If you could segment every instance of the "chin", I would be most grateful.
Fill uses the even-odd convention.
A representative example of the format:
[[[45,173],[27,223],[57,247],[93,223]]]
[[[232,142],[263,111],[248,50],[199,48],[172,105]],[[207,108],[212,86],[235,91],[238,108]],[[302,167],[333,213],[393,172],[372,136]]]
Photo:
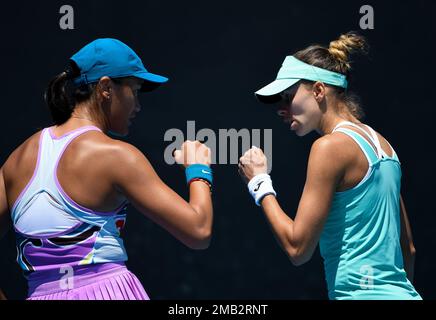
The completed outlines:
[[[299,129],[295,130],[295,134],[300,137],[302,137],[310,133],[313,130],[304,130],[304,128],[297,128]]]

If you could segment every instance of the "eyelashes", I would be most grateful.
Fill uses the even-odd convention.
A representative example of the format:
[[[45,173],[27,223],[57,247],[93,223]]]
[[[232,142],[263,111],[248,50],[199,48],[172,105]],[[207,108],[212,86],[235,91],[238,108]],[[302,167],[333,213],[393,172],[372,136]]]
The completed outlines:
[[[288,112],[284,110],[278,110],[277,113],[277,115],[282,117],[287,116]]]

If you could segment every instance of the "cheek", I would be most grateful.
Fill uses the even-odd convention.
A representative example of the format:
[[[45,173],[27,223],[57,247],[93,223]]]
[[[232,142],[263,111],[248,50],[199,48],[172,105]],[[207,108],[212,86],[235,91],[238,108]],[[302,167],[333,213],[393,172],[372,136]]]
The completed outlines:
[[[124,104],[123,102],[124,107],[128,114],[131,114],[135,107],[136,103],[136,99],[134,95],[130,92],[130,94],[126,94],[124,97]]]
[[[123,117],[125,112],[123,107],[124,105],[124,103],[122,99],[118,99],[115,104],[114,102],[112,106],[113,108],[113,114],[118,118],[119,118]]]
[[[298,136],[303,136],[310,132],[311,128],[315,125],[319,118],[320,110],[318,105],[315,99],[309,95],[303,94],[294,98],[291,108],[291,113],[300,124],[299,128],[295,131]]]
[[[114,106],[114,108],[116,111],[116,113],[119,117],[124,118],[128,117],[131,113],[134,107],[134,98],[131,97],[127,95],[121,95]]]
[[[296,95],[292,101],[291,109],[291,113],[296,116],[303,115],[307,114],[310,109],[311,109],[310,105],[310,101],[306,95]]]
[[[128,120],[128,114],[126,111],[126,107],[122,100],[116,100],[118,101],[113,101],[111,108],[111,124],[115,130],[119,130],[120,128],[124,127]]]
[[[290,112],[291,110],[292,115],[297,115],[301,114],[303,110],[301,102],[299,98],[299,97],[296,96],[292,99],[290,107]]]

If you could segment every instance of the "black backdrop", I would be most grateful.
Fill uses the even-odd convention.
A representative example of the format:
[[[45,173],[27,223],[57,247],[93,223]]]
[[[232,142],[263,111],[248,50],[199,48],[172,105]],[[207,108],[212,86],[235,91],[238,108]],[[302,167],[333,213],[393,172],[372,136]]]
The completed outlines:
[[[197,128],[224,128],[273,129],[273,179],[281,203],[290,215],[294,216],[304,183],[307,158],[314,134],[298,139],[272,111],[255,100],[253,92],[274,78],[284,57],[312,43],[326,44],[348,30],[359,30],[369,39],[371,50],[369,57],[356,60],[352,89],[360,94],[367,114],[365,121],[388,138],[398,153],[403,167],[403,194],[411,221],[417,253],[415,283],[417,290],[427,299],[436,297],[435,257],[434,253],[436,212],[433,199],[434,163],[434,79],[435,1],[429,1],[273,1],[96,1],[44,1],[2,3],[0,12],[2,92],[0,138],[2,164],[13,150],[37,129],[52,124],[41,96],[50,77],[63,70],[69,57],[82,46],[97,37],[115,37],[129,44],[142,58],[147,69],[170,77],[169,83],[153,93],[140,96],[143,108],[126,140],[142,150],[165,182],[186,198],[187,193],[182,170],[164,163],[163,154],[168,143],[163,138],[167,129],[176,128],[186,131],[186,120],[195,120]],[[215,210],[213,242],[208,250],[192,252],[130,207],[126,231],[125,242],[129,256],[128,266],[140,279],[152,299],[327,299],[322,263],[318,249],[310,262],[300,267],[294,267],[279,248],[260,210],[253,203],[238,175],[236,165],[215,165],[214,206]],[[11,231],[0,243],[0,285],[11,299],[25,298],[26,284],[15,261],[14,235]],[[59,9],[65,3],[75,9],[75,30],[59,29]],[[359,8],[366,4],[372,5],[375,13],[375,30],[359,29]]]

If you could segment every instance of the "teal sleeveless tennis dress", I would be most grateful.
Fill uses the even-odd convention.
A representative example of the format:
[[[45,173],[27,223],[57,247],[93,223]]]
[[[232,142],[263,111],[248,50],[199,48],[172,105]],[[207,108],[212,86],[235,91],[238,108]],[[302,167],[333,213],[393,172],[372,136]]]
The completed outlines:
[[[367,173],[360,183],[351,189],[335,193],[329,214],[320,239],[320,251],[323,258],[328,289],[329,299],[422,299],[408,279],[403,265],[403,258],[400,243],[400,202],[401,170],[400,162],[394,150],[391,158],[382,149],[376,133],[368,126],[371,135],[357,125],[350,122],[342,122],[332,131],[344,133],[356,142],[367,158],[369,164],[369,168]],[[341,126],[349,126],[356,127],[361,134],[355,132]],[[364,135],[372,142],[376,149],[363,137]]]

